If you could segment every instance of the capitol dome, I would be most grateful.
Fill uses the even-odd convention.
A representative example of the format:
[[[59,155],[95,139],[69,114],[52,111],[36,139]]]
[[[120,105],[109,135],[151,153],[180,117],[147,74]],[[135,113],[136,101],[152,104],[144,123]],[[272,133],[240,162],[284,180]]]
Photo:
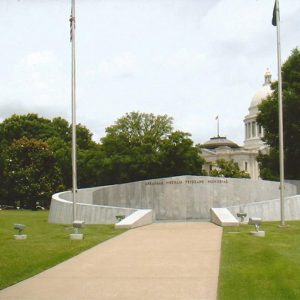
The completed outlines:
[[[272,94],[272,91],[270,85],[264,85],[263,87],[259,89],[253,97],[249,108],[256,107],[265,99],[270,95]]]
[[[255,113],[258,111],[258,105],[261,104],[262,101],[272,94],[271,85],[271,76],[272,76],[268,68],[264,76],[265,77],[265,81],[263,85],[255,94],[252,99],[249,109],[250,113],[252,112]]]
[[[234,142],[228,139],[224,136],[219,136],[219,122],[217,125],[218,131],[217,136],[211,138],[203,144],[201,146],[201,154],[205,160],[204,167],[203,168],[207,175],[212,175],[212,170],[218,170],[218,160],[223,159],[227,161],[232,160],[239,165],[240,170],[247,172],[251,177],[253,179],[259,179],[260,175],[259,166],[257,161],[257,157],[260,151],[263,154],[268,153],[269,146],[263,141],[264,133],[264,128],[257,122],[258,108],[262,101],[272,94],[271,85],[271,72],[267,69],[264,76],[264,82],[262,86],[254,95],[251,101],[250,107],[248,107],[249,112],[244,118],[244,130],[245,136],[244,145],[240,146]],[[218,115],[216,119],[217,121],[219,119]]]
[[[265,144],[262,139],[264,135],[264,129],[257,123],[256,119],[259,112],[258,107],[261,103],[265,99],[272,94],[271,85],[271,74],[268,68],[264,76],[265,81],[262,87],[257,91],[252,99],[249,109],[249,114],[245,116],[244,120],[245,128],[245,136],[244,147],[248,149],[259,149],[265,146]]]

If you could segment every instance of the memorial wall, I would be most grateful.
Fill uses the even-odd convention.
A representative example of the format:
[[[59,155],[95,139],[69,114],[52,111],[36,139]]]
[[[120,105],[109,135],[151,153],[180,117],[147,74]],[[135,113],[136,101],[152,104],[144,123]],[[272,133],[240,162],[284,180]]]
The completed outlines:
[[[116,223],[116,216],[120,215],[128,216],[140,209],[151,209],[152,211],[154,220],[196,220],[203,219],[208,220],[210,217],[210,208],[233,207],[233,211],[245,208],[248,204],[255,209],[256,214],[269,215],[274,209],[269,209],[270,206],[252,205],[256,203],[271,200],[279,199],[279,183],[275,182],[259,180],[223,178],[196,176],[180,176],[176,177],[148,180],[136,182],[84,189],[78,190],[76,204],[76,219],[83,220],[88,224],[108,224]],[[49,222],[54,223],[71,223],[73,206],[71,191],[54,194],[52,198],[49,216]],[[297,194],[297,189],[296,185],[290,183],[286,183],[285,188],[285,197],[293,196]],[[300,208],[296,215],[300,217]],[[291,202],[299,203],[297,199]],[[292,208],[294,204],[289,205]]]
[[[179,176],[175,177],[149,180],[130,183],[100,187],[93,191],[93,204],[120,207],[153,209],[156,220],[180,220],[209,219],[211,215],[209,211],[211,207],[226,207],[261,201],[279,199],[279,183],[275,182],[259,180],[207,177],[201,176]],[[291,184],[286,184],[285,194],[288,196],[296,195],[297,191],[297,187]]]

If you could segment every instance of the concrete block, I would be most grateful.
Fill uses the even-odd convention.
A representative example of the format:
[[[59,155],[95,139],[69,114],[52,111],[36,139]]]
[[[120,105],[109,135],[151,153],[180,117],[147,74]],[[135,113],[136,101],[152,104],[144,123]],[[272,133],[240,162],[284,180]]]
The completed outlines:
[[[261,237],[265,237],[265,231],[250,231],[250,234],[254,236]]]
[[[239,226],[239,222],[236,219],[231,213],[228,209],[224,208],[211,208],[210,213],[211,211],[211,222],[217,225],[222,226]]]
[[[142,226],[151,224],[153,221],[153,215],[152,210],[148,209],[143,209],[135,212],[130,215],[119,222],[115,224],[115,228],[126,228],[130,229]]]
[[[14,239],[17,240],[22,240],[27,239],[27,235],[25,234],[16,234],[18,235],[14,235]]]
[[[72,233],[74,234],[70,234],[70,239],[73,240],[83,240],[83,234],[81,233],[82,234],[78,233]]]

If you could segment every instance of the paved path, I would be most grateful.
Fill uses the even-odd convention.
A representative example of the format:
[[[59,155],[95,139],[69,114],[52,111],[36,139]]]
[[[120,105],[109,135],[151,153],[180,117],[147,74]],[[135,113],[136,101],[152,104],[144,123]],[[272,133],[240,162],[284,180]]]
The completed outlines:
[[[219,267],[222,228],[210,223],[157,223],[151,225],[134,229],[90,249],[75,257],[33,277],[1,291],[0,296],[1,300],[104,300],[165,300],[216,299]]]

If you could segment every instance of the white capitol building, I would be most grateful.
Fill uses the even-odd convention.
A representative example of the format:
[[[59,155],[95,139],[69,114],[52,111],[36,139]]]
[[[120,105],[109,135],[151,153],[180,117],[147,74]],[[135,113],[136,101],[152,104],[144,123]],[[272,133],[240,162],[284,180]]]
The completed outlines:
[[[257,124],[256,120],[258,113],[258,106],[264,99],[272,93],[271,86],[271,74],[268,69],[264,76],[264,82],[262,87],[257,91],[253,97],[249,109],[249,113],[244,117],[245,136],[244,145],[240,146],[225,137],[218,136],[210,139],[210,140],[203,144],[202,155],[206,162],[204,169],[209,173],[213,168],[215,161],[222,158],[226,160],[233,160],[238,163],[240,169],[249,173],[252,179],[259,179],[259,168],[256,159],[259,152],[265,153],[268,151],[268,147],[262,140],[264,133],[263,128]]]

